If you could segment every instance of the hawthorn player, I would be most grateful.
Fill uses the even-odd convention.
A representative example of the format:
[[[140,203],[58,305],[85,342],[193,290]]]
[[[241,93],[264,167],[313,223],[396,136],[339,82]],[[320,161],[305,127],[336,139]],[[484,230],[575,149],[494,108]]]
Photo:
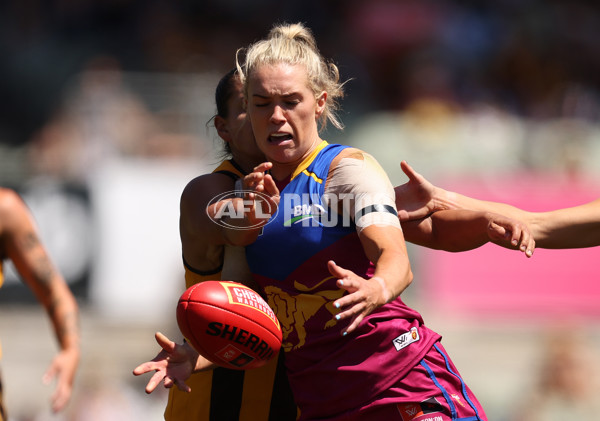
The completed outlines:
[[[180,233],[185,271],[186,289],[199,282],[223,279],[241,281],[247,284],[251,276],[247,267],[243,248],[229,247],[218,225],[209,220],[206,214],[206,207],[210,200],[222,193],[234,190],[236,182],[265,158],[256,146],[250,125],[244,112],[242,86],[233,69],[223,77],[217,87],[215,95],[217,114],[214,118],[214,124],[232,158],[224,161],[212,173],[197,177],[189,182],[182,195],[180,206]],[[246,371],[218,368],[193,374],[181,387],[189,393],[175,386],[167,370],[167,358],[173,358],[164,348],[153,361],[163,365],[162,370],[142,364],[133,371],[136,376],[157,369],[156,377],[147,384],[146,391],[150,393],[163,378],[165,386],[170,388],[168,403],[164,414],[167,421],[211,421],[234,420],[245,421],[296,420],[297,411],[287,379],[281,356],[272,360],[266,366]],[[161,334],[157,334],[157,341],[172,352],[189,352],[170,341]]]

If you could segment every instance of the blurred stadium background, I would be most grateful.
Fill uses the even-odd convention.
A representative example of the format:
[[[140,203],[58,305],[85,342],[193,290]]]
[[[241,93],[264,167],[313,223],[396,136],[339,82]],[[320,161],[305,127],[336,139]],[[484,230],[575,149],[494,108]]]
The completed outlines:
[[[14,188],[25,197],[41,227],[43,238],[78,298],[82,310],[83,360],[73,401],[64,414],[50,415],[48,401],[52,388],[41,384],[41,377],[56,348],[46,317],[10,269],[0,295],[0,332],[5,399],[12,421],[69,420],[161,420],[166,396],[164,390],[147,397],[142,390],[148,378],[133,378],[131,369],[156,355],[153,334],[157,329],[179,338],[174,322],[174,303],[183,286],[178,229],[178,198],[188,179],[211,170],[220,159],[221,142],[207,123],[214,112],[213,91],[219,76],[232,67],[236,49],[264,36],[274,22],[303,21],[313,29],[324,56],[334,59],[348,83],[342,116],[346,130],[326,133],[327,140],[358,146],[376,155],[396,185],[406,181],[398,165],[403,158],[437,185],[489,200],[501,200],[533,211],[572,206],[598,197],[600,188],[600,5],[593,0],[501,0],[492,2],[411,0],[179,1],[154,0],[70,1],[8,0],[0,3],[0,185]],[[600,248],[571,251],[538,250],[532,260],[488,245],[461,255],[410,248],[415,280],[405,299],[421,311],[427,323],[445,336],[444,343],[493,420],[516,421],[532,407],[556,407],[553,420],[591,420],[598,416],[588,408],[600,393],[597,356],[600,350]],[[541,401],[538,385],[552,397]],[[573,392],[561,397],[560,389]]]

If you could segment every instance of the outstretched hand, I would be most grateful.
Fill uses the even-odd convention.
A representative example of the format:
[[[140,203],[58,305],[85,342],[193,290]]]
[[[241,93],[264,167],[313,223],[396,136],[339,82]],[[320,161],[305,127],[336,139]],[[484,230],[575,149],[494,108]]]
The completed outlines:
[[[511,249],[517,249],[525,254],[527,258],[532,257],[535,248],[535,241],[528,228],[525,224],[499,214],[490,213],[487,230],[490,241],[500,246]]]
[[[243,182],[243,188],[247,193],[245,198],[253,202],[248,214],[248,219],[251,225],[256,225],[266,221],[275,213],[278,208],[280,199],[280,193],[271,175],[265,172],[271,168],[273,164],[269,162],[264,162],[255,167],[252,172],[244,177]]]
[[[181,345],[174,342],[158,331],[155,335],[155,339],[162,349],[155,358],[138,366],[133,370],[133,374],[137,376],[153,371],[156,371],[147,384],[145,390],[147,394],[152,393],[161,382],[165,383],[163,387],[170,388],[175,385],[181,390],[185,392],[190,392],[191,388],[184,382],[190,377],[193,372],[198,354],[189,344],[185,343]]]
[[[406,221],[410,220],[421,219],[436,211],[448,209],[447,206],[436,199],[436,187],[410,166],[406,161],[402,161],[400,166],[409,179],[405,184],[395,187],[396,200],[396,204],[400,221]]]
[[[42,379],[45,384],[49,384],[54,379],[56,379],[56,386],[51,398],[52,409],[54,413],[61,411],[66,405],[70,399],[76,370],[79,362],[79,349],[65,349],[58,353],[49,366]]]
[[[345,289],[349,293],[334,302],[335,307],[341,309],[341,312],[336,315],[335,319],[339,321],[341,320],[350,319],[350,325],[341,333],[344,335],[350,333],[356,329],[362,320],[380,306],[388,302],[392,297],[392,293],[387,288],[381,278],[364,279],[353,272],[337,265],[333,260],[328,261],[328,267],[330,274],[337,278],[337,285],[341,288]]]

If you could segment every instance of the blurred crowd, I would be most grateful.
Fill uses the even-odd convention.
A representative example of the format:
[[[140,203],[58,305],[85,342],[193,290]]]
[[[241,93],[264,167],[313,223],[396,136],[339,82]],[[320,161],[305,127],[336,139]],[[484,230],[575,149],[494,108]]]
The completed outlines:
[[[491,2],[436,0],[301,0],[288,2],[261,0],[249,2],[236,0],[178,1],[153,0],[71,1],[7,0],[0,5],[0,49],[3,59],[0,65],[0,142],[14,144],[26,141],[46,122],[59,105],[66,83],[99,57],[111,57],[123,71],[194,73],[213,71],[221,73],[232,67],[235,51],[264,34],[274,21],[304,21],[313,29],[324,53],[340,64],[342,77],[354,80],[348,85],[350,93],[345,108],[359,110],[404,109],[420,98],[433,98],[462,109],[489,102],[518,115],[543,119],[567,116],[592,120],[600,117],[600,5],[592,0],[503,0]]]

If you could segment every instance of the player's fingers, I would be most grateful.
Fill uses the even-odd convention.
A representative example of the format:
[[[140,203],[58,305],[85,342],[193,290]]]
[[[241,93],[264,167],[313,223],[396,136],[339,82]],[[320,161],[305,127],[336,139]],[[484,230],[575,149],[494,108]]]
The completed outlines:
[[[161,347],[164,350],[168,353],[170,353],[174,352],[176,344],[172,341],[166,336],[160,332],[156,332],[155,334],[155,338],[157,342]]]
[[[155,371],[159,370],[159,365],[154,362],[145,362],[136,367],[133,371],[133,375],[137,376],[148,373],[148,372]]]
[[[520,250],[521,249],[522,231],[520,227],[516,224],[511,225],[507,230],[507,236],[510,240],[510,244],[514,247],[519,249]]]
[[[273,196],[279,196],[280,193],[274,180],[271,175],[267,174],[264,178],[264,183],[263,183],[265,191],[268,195]]]
[[[243,183],[245,189],[252,189],[256,188],[257,185],[261,183],[264,177],[264,173],[259,173],[255,172],[250,174],[249,173],[246,177],[245,175]]]
[[[177,379],[173,379],[173,383],[177,386],[178,389],[184,392],[189,393],[191,392],[191,388],[184,382]]]
[[[414,171],[410,165],[405,161],[403,159],[400,164],[402,170],[409,179],[413,180],[415,179],[415,175]]]
[[[49,384],[56,375],[58,371],[58,369],[57,365],[53,363],[50,366],[44,374],[42,378],[43,383],[45,384]]]
[[[333,260],[329,260],[327,264],[328,268],[329,271],[332,276],[339,278],[345,278],[352,272],[337,265]]]
[[[148,382],[144,391],[148,394],[152,393],[156,388],[163,380],[165,377],[163,372],[159,371],[157,371],[151,378]]]
[[[342,332],[342,336],[346,336],[348,334],[352,332],[357,328],[364,317],[364,314],[360,313],[362,314],[357,315],[351,322],[349,326]]]
[[[264,172],[270,169],[270,167],[271,169],[273,164],[270,162],[264,162],[254,167],[253,171],[256,172]]]
[[[173,379],[168,376],[166,376],[163,381],[164,387],[169,388],[170,388],[175,384],[173,380]]]
[[[406,161],[402,161],[401,163],[401,167],[403,171],[410,181],[416,182],[421,184],[424,180],[423,176],[412,168]]]
[[[264,180],[259,180],[261,181],[257,182],[254,188],[255,191],[261,193],[265,192],[264,191]]]
[[[338,321],[345,320],[350,318],[355,317],[362,312],[366,305],[363,301],[353,301],[351,302],[347,302],[339,307],[343,310],[334,316],[335,320]]]
[[[53,412],[60,412],[66,405],[70,398],[72,389],[71,387],[64,382],[59,382],[54,392],[51,397],[52,407]]]
[[[535,240],[534,240],[532,235],[531,234],[528,230],[523,230],[522,238],[520,248],[521,251],[524,252],[527,257],[532,257],[533,253],[535,249]]]
[[[401,223],[406,221],[410,219],[408,211],[404,209],[398,209],[397,214],[398,212],[398,217]]]
[[[507,231],[504,227],[494,222],[491,222],[488,226],[488,234],[491,239],[498,242],[507,241],[506,237],[508,232]]]
[[[533,251],[531,248],[533,239],[529,231],[525,226],[525,228],[519,224],[511,224],[509,228],[511,246],[518,248],[521,252],[525,253],[527,257],[531,257]]]

